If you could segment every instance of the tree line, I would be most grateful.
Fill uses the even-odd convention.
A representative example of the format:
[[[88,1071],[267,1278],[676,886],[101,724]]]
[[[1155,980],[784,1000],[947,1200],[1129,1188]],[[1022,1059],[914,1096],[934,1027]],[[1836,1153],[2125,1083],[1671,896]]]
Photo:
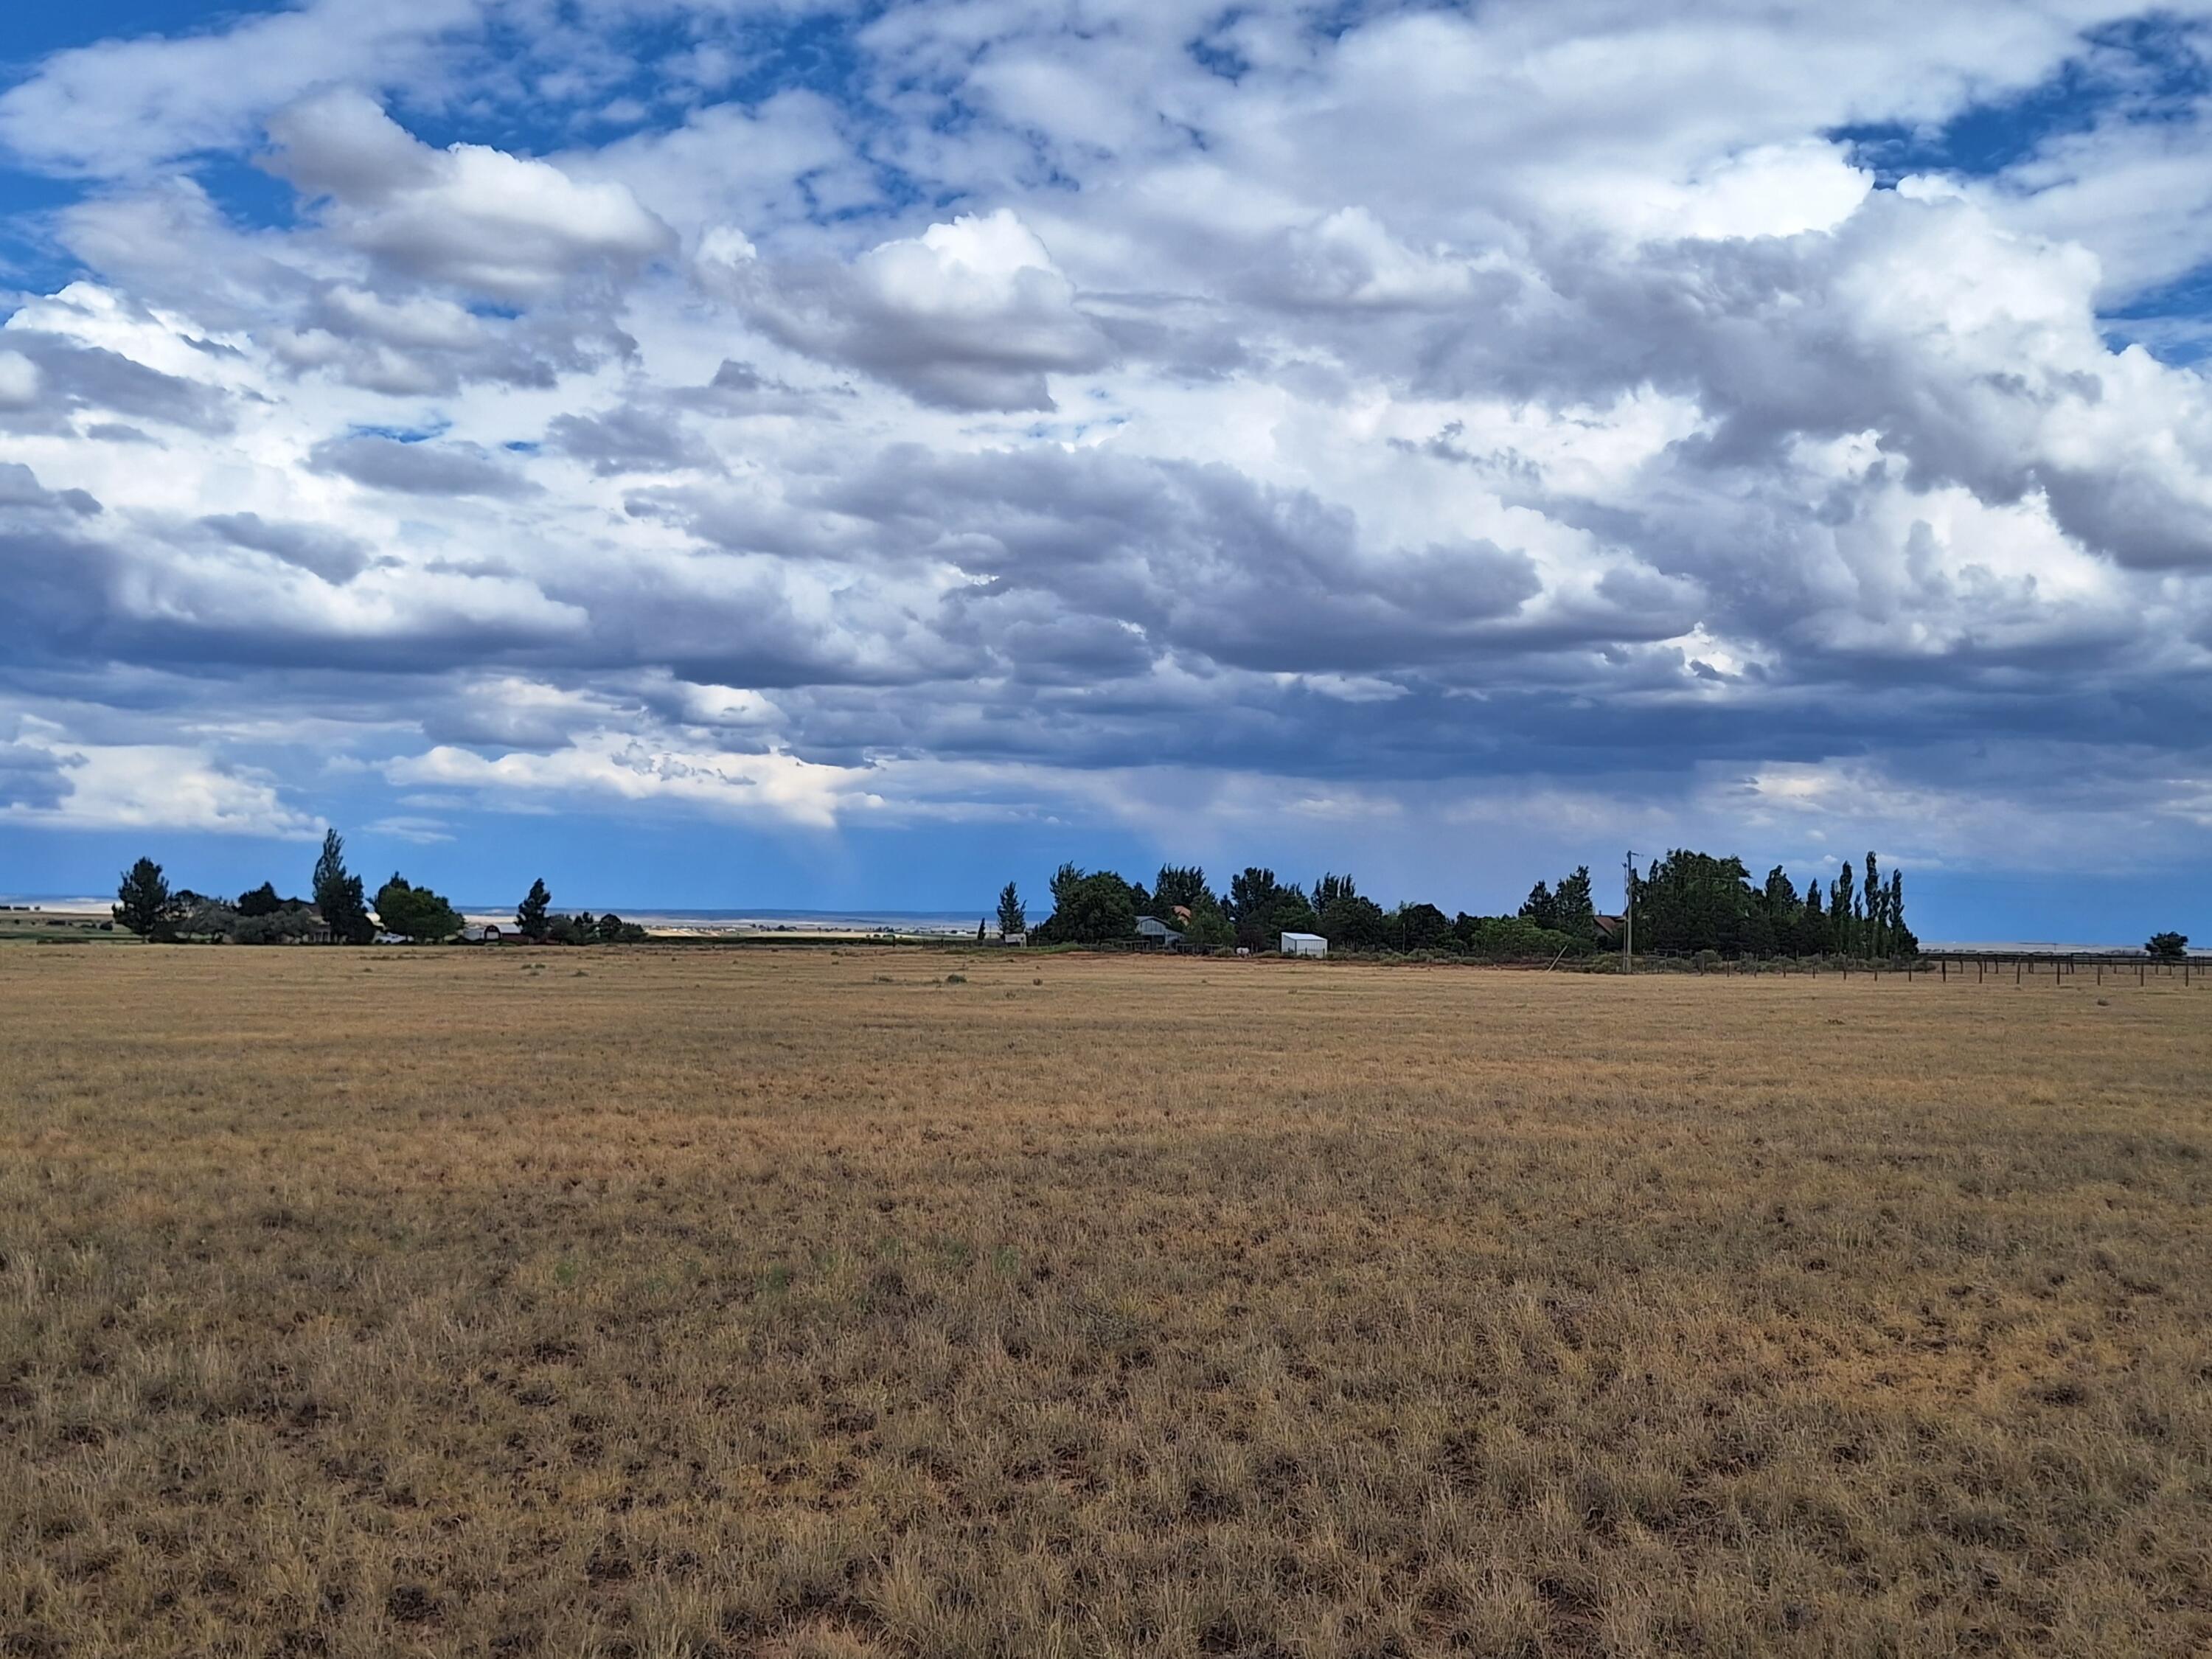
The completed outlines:
[[[254,945],[291,944],[315,941],[366,945],[382,935],[418,944],[446,943],[463,934],[465,920],[446,897],[395,872],[369,900],[362,878],[348,869],[342,836],[328,830],[310,879],[309,897],[282,896],[269,881],[230,900],[170,886],[161,865],[144,856],[122,874],[112,914],[118,927],[151,940]],[[537,879],[516,910],[515,930],[532,943],[564,945],[637,942],[647,937],[645,929],[615,915],[554,914],[544,881]]]
[[[1325,872],[1308,887],[1279,881],[1273,869],[1248,866],[1217,894],[1201,866],[1162,865],[1149,888],[1109,871],[1087,872],[1069,862],[1053,875],[1048,918],[1031,928],[1017,884],[1008,881],[999,897],[1000,932],[1044,944],[1116,945],[1133,939],[1139,916],[1152,916],[1180,933],[1188,948],[1272,950],[1284,933],[1319,933],[1335,951],[1519,960],[1586,956],[1618,947],[1620,919],[1599,914],[1587,866],[1552,883],[1539,881],[1514,915],[1449,915],[1431,902],[1403,902],[1388,909],[1359,891],[1352,875]],[[1637,946],[1651,954],[1911,959],[1920,943],[1905,919],[1904,876],[1869,851],[1862,867],[1845,862],[1826,884],[1814,876],[1800,889],[1779,865],[1756,884],[1741,859],[1675,848],[1633,879],[1632,916]],[[122,875],[112,913],[116,925],[147,939],[261,945],[319,940],[365,945],[383,934],[416,943],[442,943],[461,934],[465,919],[444,896],[395,872],[369,899],[362,879],[347,867],[342,836],[327,832],[305,898],[281,896],[270,881],[231,900],[170,887],[161,866],[143,856]],[[514,931],[532,944],[578,945],[641,941],[647,930],[613,914],[554,913],[547,884],[538,878],[516,908]],[[2153,957],[2181,958],[2186,935],[2155,933],[2144,947]]]
[[[1327,872],[1308,886],[1282,882],[1270,868],[1247,866],[1218,893],[1198,866],[1162,866],[1149,888],[1109,871],[1087,872],[1071,863],[1060,866],[1050,882],[1050,914],[1032,928],[1016,883],[1001,891],[997,920],[1002,935],[1026,934],[1032,944],[1114,944],[1133,938],[1139,916],[1152,916],[1181,933],[1187,948],[1273,950],[1284,933],[1318,933],[1337,951],[1461,955],[1496,961],[1588,956],[1618,946],[1620,918],[1599,914],[1587,866],[1551,883],[1540,880],[1514,915],[1448,915],[1434,903],[1410,901],[1388,909],[1360,891],[1352,875]],[[1742,860],[1676,848],[1635,878],[1632,897],[1636,943],[1645,952],[1689,955],[1711,951],[1728,957],[1833,956],[1884,961],[1917,956],[1919,942],[1905,921],[1903,874],[1893,869],[1884,878],[1876,854],[1868,854],[1863,872],[1846,863],[1826,887],[1814,878],[1801,890],[1780,866],[1755,884]]]
[[[1870,960],[1908,959],[1919,955],[1919,941],[1905,921],[1903,872],[1893,868],[1884,879],[1875,852],[1865,854],[1863,881],[1852,864],[1844,861],[1825,890],[1816,876],[1800,891],[1780,865],[1756,885],[1741,860],[1677,849],[1654,861],[1635,883],[1633,915],[1638,943],[1653,951],[1686,953],[1711,950],[1727,957],[1834,956]]]

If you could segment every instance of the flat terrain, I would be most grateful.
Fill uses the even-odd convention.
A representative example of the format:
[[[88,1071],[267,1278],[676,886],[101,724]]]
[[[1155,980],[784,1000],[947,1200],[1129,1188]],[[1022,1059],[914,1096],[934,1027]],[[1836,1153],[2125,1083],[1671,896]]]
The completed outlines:
[[[848,951],[131,949],[0,951],[0,1654],[677,1656],[2195,1653],[2212,1641],[2212,990],[2163,986],[1575,977],[1460,969]]]
[[[135,937],[114,926],[106,914],[0,908],[0,944],[38,943],[63,944],[137,944]]]

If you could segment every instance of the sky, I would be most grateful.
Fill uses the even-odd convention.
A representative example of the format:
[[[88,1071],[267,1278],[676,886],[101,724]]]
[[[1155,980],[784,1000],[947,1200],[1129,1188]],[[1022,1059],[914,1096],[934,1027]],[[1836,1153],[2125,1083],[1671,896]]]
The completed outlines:
[[[1373,895],[1492,912],[1583,862],[1612,893],[1623,854],[1691,846],[1823,878],[1871,848],[1901,869],[1923,938],[2139,939],[2152,927],[2212,932],[2212,4],[1579,1],[1188,5],[1171,0],[329,0],[216,9],[171,0],[86,0],[9,19],[0,66],[0,892],[99,893],[141,852],[201,890],[302,887],[327,826],[374,884],[394,866],[471,904],[505,902],[542,874],[561,902],[603,907],[988,909],[1008,878],[1037,898],[1055,866],[1352,870]]]

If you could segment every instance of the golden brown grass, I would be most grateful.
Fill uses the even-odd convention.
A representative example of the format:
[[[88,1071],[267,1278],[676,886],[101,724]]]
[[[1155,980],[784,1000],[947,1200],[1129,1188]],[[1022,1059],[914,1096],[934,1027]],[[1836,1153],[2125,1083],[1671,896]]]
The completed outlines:
[[[40,1654],[882,1655],[2193,1652],[2212,1642],[2211,994],[2202,988],[1589,978],[1450,969],[818,951],[0,951],[0,1652]]]

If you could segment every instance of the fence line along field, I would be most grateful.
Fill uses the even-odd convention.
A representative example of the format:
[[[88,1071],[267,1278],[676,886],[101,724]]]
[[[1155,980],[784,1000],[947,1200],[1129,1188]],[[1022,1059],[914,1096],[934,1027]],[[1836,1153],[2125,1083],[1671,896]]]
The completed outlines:
[[[0,1651],[14,1654],[720,1656],[2190,1653],[2212,1644],[2212,1040],[2205,988],[1555,975],[1311,964],[812,951],[0,951]]]

